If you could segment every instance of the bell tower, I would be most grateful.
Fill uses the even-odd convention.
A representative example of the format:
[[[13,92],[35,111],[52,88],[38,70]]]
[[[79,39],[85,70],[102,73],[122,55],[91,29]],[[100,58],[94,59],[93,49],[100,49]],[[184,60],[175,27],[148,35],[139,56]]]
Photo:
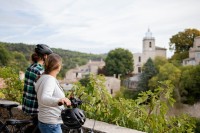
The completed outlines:
[[[155,51],[155,39],[156,38],[152,37],[152,33],[148,27],[148,31],[146,33],[144,38],[143,39],[143,53],[146,52],[151,51]]]

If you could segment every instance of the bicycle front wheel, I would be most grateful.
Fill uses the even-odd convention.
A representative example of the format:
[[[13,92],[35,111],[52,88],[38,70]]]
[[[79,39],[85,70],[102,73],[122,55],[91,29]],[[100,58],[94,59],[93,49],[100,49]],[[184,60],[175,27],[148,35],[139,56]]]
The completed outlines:
[[[9,131],[7,127],[6,127],[2,121],[0,121],[0,133],[9,133]]]

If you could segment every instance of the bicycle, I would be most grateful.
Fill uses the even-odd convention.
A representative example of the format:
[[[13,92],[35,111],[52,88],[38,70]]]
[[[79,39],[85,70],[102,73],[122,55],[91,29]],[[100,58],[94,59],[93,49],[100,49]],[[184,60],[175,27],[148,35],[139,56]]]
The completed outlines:
[[[2,104],[1,102],[0,107],[1,108],[7,109],[7,110],[9,113],[9,118],[4,122],[0,120],[0,132],[3,133],[22,133],[26,130],[28,126],[33,126],[34,124],[34,120],[30,119],[31,120],[24,120],[14,119],[13,116],[12,109],[19,106],[17,105],[19,104]],[[33,133],[36,133],[36,126],[35,129],[34,128]]]
[[[0,108],[4,108],[8,110],[9,114],[9,119],[8,119],[4,122],[0,121],[0,132],[3,133],[23,133],[25,132],[30,133],[30,130],[27,129],[33,128],[31,129],[32,133],[36,133],[38,132],[38,128],[36,124],[35,126],[35,122],[33,119],[27,120],[25,120],[13,119],[12,108],[17,107],[18,107],[18,104],[2,104],[1,102],[0,107]],[[80,124],[79,122],[79,126],[75,126],[67,125],[65,122],[65,120],[63,120],[64,124],[61,125],[61,127],[63,131],[63,133],[83,133],[83,130],[82,125],[84,124],[85,120],[83,120]],[[71,108],[69,107],[68,107],[63,110],[62,109],[61,115],[62,117],[66,110],[76,110],[83,111],[79,109],[78,106],[82,105],[83,102],[78,98],[70,97],[71,104]],[[89,130],[88,133],[93,133],[94,126],[93,125],[93,129]],[[83,115],[85,114],[82,111]],[[59,105],[61,105],[60,102]],[[95,122],[94,123],[95,125]]]

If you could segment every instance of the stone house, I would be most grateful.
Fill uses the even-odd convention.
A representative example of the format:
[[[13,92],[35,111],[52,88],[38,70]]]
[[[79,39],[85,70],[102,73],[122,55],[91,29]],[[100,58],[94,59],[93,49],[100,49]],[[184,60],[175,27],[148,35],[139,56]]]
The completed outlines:
[[[142,74],[137,74],[133,76],[124,80],[123,82],[123,86],[125,86],[125,87],[134,91],[138,91],[137,90],[138,81],[140,80],[140,75]]]
[[[196,65],[200,64],[200,36],[194,38],[193,47],[192,46],[189,50],[189,58],[184,59],[182,63],[184,65],[182,66],[191,65]]]
[[[65,77],[65,81],[68,83],[72,83],[77,81],[83,78],[87,75],[92,74],[96,75],[98,73],[98,69],[100,69],[104,67],[105,66],[105,62],[101,59],[102,60],[93,60],[95,61],[89,60],[89,61],[86,65],[80,66],[75,67],[77,68],[71,69],[66,73]]]
[[[77,68],[72,69],[67,72],[65,77],[64,82],[62,82],[63,87],[64,86],[68,86],[67,87],[75,82],[76,82],[83,78],[87,75],[92,74],[97,75],[98,73],[98,69],[103,68],[105,65],[105,63],[102,59],[98,61],[96,59],[95,61],[89,60],[89,61],[86,65],[80,66],[75,67]],[[115,92],[119,91],[121,86],[121,80],[115,77],[115,75],[112,77],[105,77],[106,80],[105,85],[108,90],[109,93],[113,95],[115,94]]]
[[[116,92],[120,90],[121,84],[121,80],[115,77],[105,77],[106,80],[105,85],[109,93],[114,96]]]
[[[155,38],[153,37],[151,32],[149,28],[144,38],[143,39],[143,49],[142,53],[134,53],[134,72],[132,73],[137,74],[142,72],[142,66],[150,57],[153,60],[157,56],[161,56],[166,58],[166,48],[163,48],[155,46]]]

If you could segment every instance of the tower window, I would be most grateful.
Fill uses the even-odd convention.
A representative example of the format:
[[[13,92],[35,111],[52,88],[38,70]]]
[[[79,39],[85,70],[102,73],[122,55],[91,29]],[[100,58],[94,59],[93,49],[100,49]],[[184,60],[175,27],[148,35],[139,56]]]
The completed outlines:
[[[139,56],[138,61],[141,62],[141,56]]]
[[[149,44],[150,49],[152,46],[150,41]]]

